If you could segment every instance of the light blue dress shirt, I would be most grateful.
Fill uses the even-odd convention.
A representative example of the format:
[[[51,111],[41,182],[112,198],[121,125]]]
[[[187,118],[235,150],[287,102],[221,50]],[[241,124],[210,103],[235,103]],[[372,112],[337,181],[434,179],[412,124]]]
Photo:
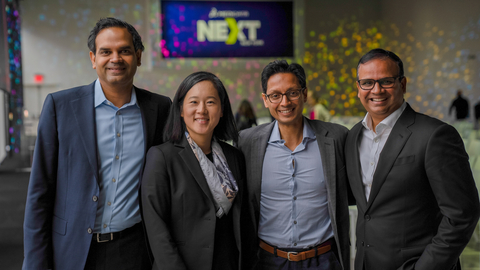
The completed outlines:
[[[141,221],[138,192],[140,172],[144,162],[144,140],[143,123],[140,109],[138,105],[135,90],[132,88],[131,101],[120,108],[115,107],[111,102],[107,100],[98,79],[95,84],[95,95],[94,99],[95,111],[97,146],[100,178],[99,183],[100,190],[94,233],[108,233],[121,231],[132,226]]]
[[[282,248],[310,248],[320,244],[333,236],[328,208],[327,191],[321,157],[315,134],[311,127],[304,120],[303,139],[293,152],[285,145],[285,141],[281,139],[277,121],[273,129],[267,146],[263,164],[260,207],[259,238],[272,245]]]

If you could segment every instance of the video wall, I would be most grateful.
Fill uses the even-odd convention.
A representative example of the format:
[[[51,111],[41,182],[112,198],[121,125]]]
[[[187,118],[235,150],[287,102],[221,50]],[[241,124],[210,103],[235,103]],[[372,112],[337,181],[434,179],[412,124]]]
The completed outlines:
[[[166,58],[189,57],[293,57],[293,2],[225,2],[203,1],[169,1],[161,0],[162,18],[162,33],[161,50],[162,56]]]

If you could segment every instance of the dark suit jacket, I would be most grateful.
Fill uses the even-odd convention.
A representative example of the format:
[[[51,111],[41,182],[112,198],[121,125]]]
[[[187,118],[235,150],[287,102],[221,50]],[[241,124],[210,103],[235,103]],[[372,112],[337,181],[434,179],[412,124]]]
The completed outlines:
[[[454,128],[438,120],[416,112],[408,105],[391,131],[382,152],[374,176],[370,197],[367,203],[362,181],[358,147],[362,134],[363,127],[360,122],[352,128],[348,135],[345,148],[348,178],[358,206],[357,233],[355,269],[375,269],[388,270],[401,269],[434,270],[451,269],[458,264],[458,257],[468,242],[479,219],[479,198],[462,140]]]
[[[313,130],[314,130],[323,163],[318,165],[323,167],[327,186],[328,196],[328,208],[335,240],[338,248],[339,260],[345,270],[349,269],[350,252],[349,237],[349,218],[347,188],[348,183],[346,176],[344,150],[344,143],[347,133],[347,129],[340,125],[304,118]],[[258,249],[258,225],[260,213],[260,201],[263,163],[268,141],[275,123],[271,123],[262,125],[244,130],[240,133],[239,148],[245,155],[247,172],[248,204],[250,219],[254,221],[250,226],[246,226],[245,230],[249,235],[245,240],[246,245],[249,245],[249,255],[244,255],[252,259],[251,265],[258,259],[256,253]]]
[[[94,83],[86,86],[82,86],[47,95],[40,118],[26,205],[24,225],[24,249],[25,255],[23,269],[84,269],[92,237],[91,231],[94,227],[97,208],[97,202],[91,198],[100,194],[99,182],[94,103]],[[145,153],[150,146],[162,143],[163,127],[169,112],[170,99],[135,87],[138,103],[141,110],[144,125]]]
[[[185,137],[178,143],[168,142],[162,145],[153,147],[149,150],[142,182],[142,196],[143,212],[148,235],[154,258],[154,269],[162,269],[175,270],[179,269],[212,270],[216,217],[216,211],[212,195],[199,163]],[[228,215],[233,214],[233,220],[236,245],[230,248],[241,251],[240,230],[240,212],[241,208],[245,166],[243,155],[235,148],[225,143],[220,142],[224,154],[229,167],[237,182],[239,190]]]

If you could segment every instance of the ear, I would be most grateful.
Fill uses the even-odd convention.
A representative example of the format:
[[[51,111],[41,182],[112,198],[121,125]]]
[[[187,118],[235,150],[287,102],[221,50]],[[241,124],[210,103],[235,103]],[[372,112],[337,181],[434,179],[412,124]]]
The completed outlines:
[[[357,97],[360,98],[360,93],[362,90],[359,85],[359,84],[358,80],[356,83],[357,89]]]
[[[401,81],[401,86],[403,94],[407,93],[406,92],[406,85],[407,81],[406,77],[403,77]]]
[[[306,86],[305,89],[302,91],[304,91],[303,96],[303,102],[305,103],[307,100],[308,93],[308,89]]]
[[[136,54],[137,62],[137,66],[141,66],[141,59],[142,51],[140,50],[136,50],[138,51],[134,54]]]
[[[89,52],[91,63],[92,61],[92,68],[95,69],[96,69],[96,65],[95,61],[96,57],[94,53],[91,51]]]
[[[263,98],[265,108],[269,108],[268,105],[268,103],[266,95],[263,93],[262,94],[262,100]]]

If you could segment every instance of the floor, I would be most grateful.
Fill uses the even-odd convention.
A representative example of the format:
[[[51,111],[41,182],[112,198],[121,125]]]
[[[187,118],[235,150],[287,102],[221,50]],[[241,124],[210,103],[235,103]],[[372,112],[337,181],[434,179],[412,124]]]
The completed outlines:
[[[17,270],[21,269],[23,258],[23,219],[28,183],[30,173],[25,171],[0,171],[0,218],[0,245],[0,269],[5,270]]]

